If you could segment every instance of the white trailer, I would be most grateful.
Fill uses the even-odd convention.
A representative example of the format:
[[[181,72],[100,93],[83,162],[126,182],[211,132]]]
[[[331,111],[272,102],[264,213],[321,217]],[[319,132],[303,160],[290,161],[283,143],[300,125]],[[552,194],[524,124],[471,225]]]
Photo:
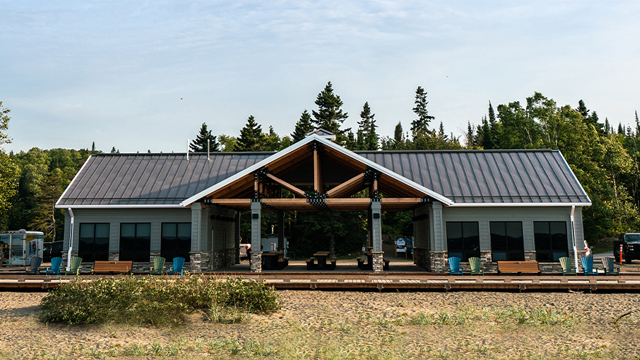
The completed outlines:
[[[43,258],[43,243],[44,235],[42,232],[34,231],[27,231],[23,229],[21,230],[0,232],[0,249],[2,253],[0,257],[2,260],[2,266],[9,265],[25,266],[31,263],[31,258],[36,257]]]

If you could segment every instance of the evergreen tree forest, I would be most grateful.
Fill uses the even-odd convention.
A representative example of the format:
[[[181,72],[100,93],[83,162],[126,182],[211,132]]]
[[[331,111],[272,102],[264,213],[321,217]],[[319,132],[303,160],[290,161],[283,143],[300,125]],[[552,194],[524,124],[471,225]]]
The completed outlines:
[[[342,109],[343,103],[330,81],[319,93],[311,110],[303,110],[290,134],[279,136],[270,125],[264,130],[259,118],[249,115],[237,135],[215,134],[215,128],[203,124],[191,145],[191,151],[205,151],[209,139],[212,151],[279,151],[304,138],[305,134],[321,127],[336,134],[336,142],[352,150],[441,150],[460,149],[483,150],[510,149],[559,149],[592,201],[593,206],[582,208],[586,241],[608,244],[609,239],[623,232],[640,232],[639,210],[640,204],[640,121],[636,112],[614,126],[606,117],[604,121],[580,99],[574,104],[559,105],[554,100],[536,92],[523,103],[517,100],[495,106],[487,100],[487,109],[467,125],[467,132],[459,137],[445,131],[444,121],[438,120],[441,115],[429,113],[427,91],[421,87],[416,88],[413,109],[414,117],[397,122],[393,134],[379,134],[374,104],[364,101],[355,130],[343,126],[350,115]],[[47,240],[61,240],[65,212],[52,207],[90,154],[102,152],[92,144],[91,150],[36,149],[9,155],[1,147],[11,141],[9,129],[10,110],[0,102],[0,230],[26,229],[43,231]],[[344,254],[356,250],[367,243],[366,213],[342,212],[328,214],[288,212],[285,219],[285,235],[290,238],[292,250],[303,256],[318,249],[327,239],[318,228],[331,229],[331,238],[335,238],[335,253]],[[411,212],[390,212],[383,214],[383,233],[390,238],[412,235]],[[276,212],[265,212],[263,227],[264,234],[276,232]],[[249,227],[246,221],[242,227],[242,238],[248,239]]]

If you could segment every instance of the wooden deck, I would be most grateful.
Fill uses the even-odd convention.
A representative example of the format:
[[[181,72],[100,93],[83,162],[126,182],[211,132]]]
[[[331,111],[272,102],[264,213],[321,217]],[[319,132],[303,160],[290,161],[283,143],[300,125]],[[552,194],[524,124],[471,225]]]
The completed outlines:
[[[470,291],[565,291],[569,290],[578,291],[601,292],[615,291],[632,292],[640,291],[640,275],[600,276],[499,276],[495,275],[475,276],[452,276],[423,273],[394,273],[390,272],[382,274],[332,272],[306,272],[302,273],[286,272],[253,274],[249,273],[208,273],[223,278],[229,277],[234,278],[239,277],[261,281],[277,289],[336,290],[395,290]],[[74,277],[68,276],[24,275],[0,274],[0,290],[16,290],[45,291],[71,281]],[[81,280],[88,281],[110,275],[80,275]],[[177,276],[162,276],[166,279],[175,279]]]

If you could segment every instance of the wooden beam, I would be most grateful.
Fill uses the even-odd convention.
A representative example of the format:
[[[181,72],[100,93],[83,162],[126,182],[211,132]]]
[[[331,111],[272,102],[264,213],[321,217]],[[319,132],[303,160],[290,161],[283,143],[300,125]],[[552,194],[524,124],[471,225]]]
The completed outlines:
[[[331,210],[338,211],[350,211],[367,210],[370,206],[371,199],[367,198],[329,198],[324,200],[326,204]]]
[[[267,174],[267,177],[281,186],[286,189],[290,191],[296,195],[300,197],[306,197],[306,193],[302,190],[295,186],[271,174]]]
[[[310,211],[317,210],[314,206],[308,203],[306,199],[292,198],[283,198],[279,199],[262,199],[262,203],[273,207],[279,210],[293,210]]]
[[[236,191],[248,189],[252,189],[251,184],[254,180],[254,176],[255,175],[251,174],[246,175],[246,176],[227,186],[217,190],[211,194],[206,197],[215,198],[226,198],[234,196]]]
[[[247,210],[251,208],[251,199],[211,199],[212,203],[212,204],[230,207],[239,210]]]
[[[422,198],[381,198],[381,206],[382,210],[389,211],[394,211],[405,210],[414,206],[422,203]]]
[[[322,193],[321,190],[321,169],[319,156],[318,151],[314,148],[313,152],[314,170],[314,188],[318,193]]]
[[[338,198],[351,195],[356,192],[361,190],[365,187],[363,182],[365,174],[362,173],[327,191],[327,195],[331,198]]]

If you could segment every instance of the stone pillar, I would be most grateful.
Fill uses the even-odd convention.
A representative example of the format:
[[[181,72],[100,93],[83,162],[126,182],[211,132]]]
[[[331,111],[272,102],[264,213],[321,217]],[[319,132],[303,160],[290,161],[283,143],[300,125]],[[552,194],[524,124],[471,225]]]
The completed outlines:
[[[374,273],[379,273],[383,272],[384,263],[383,256],[383,251],[372,251],[372,258],[373,262],[372,266]]]
[[[432,272],[441,273],[446,272],[448,269],[446,262],[448,252],[444,251],[429,251],[429,265],[428,270]]]
[[[524,260],[527,261],[536,261],[536,251],[534,250],[525,250],[524,253]]]
[[[111,261],[119,261],[119,251],[114,251],[110,250],[109,252],[109,256],[108,260]]]
[[[251,241],[252,247],[250,265],[252,272],[261,272],[262,268],[262,260],[261,237],[261,202],[258,200],[252,200],[251,207]]]
[[[492,260],[492,254],[490,250],[481,250],[480,253],[481,262],[485,272],[492,272],[497,271],[497,266],[494,266]]]

